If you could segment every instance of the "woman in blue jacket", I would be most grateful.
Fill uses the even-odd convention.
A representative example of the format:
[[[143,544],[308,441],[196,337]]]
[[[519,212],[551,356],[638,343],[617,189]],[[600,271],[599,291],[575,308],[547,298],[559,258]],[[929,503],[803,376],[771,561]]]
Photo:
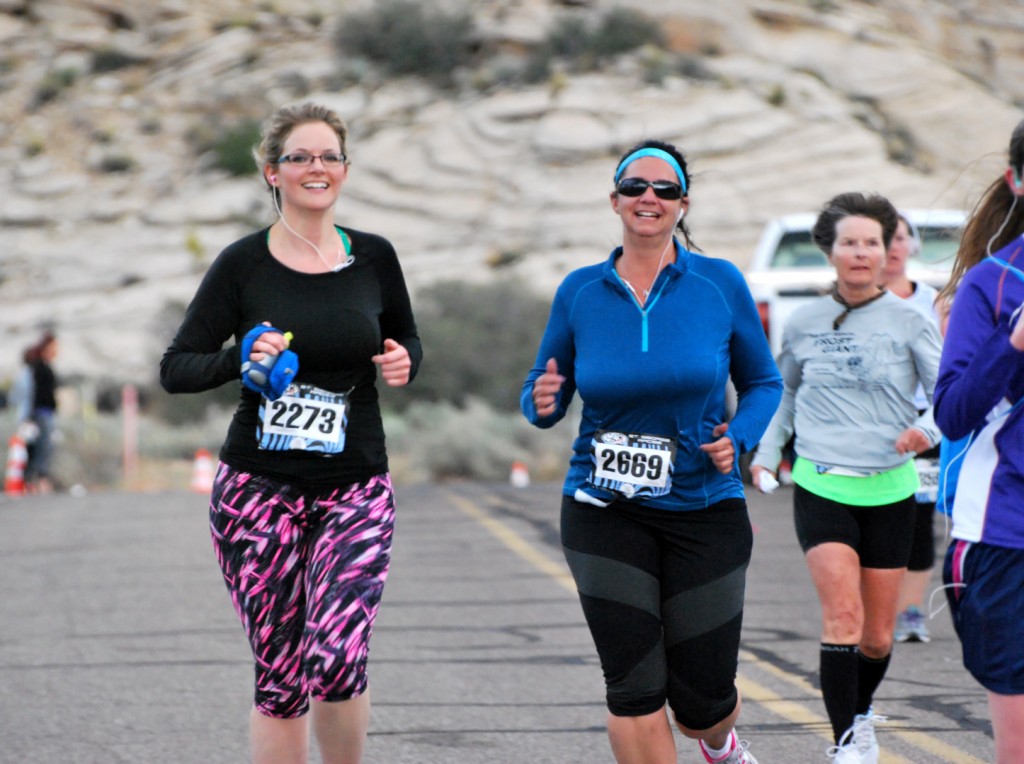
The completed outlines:
[[[964,448],[953,506],[952,540],[945,559],[944,578],[956,629],[961,641],[965,666],[987,691],[999,764],[1024,761],[1024,649],[1019,636],[1024,618],[1024,534],[1024,408],[1024,322],[1019,321],[1024,293],[1024,120],[1012,132],[1007,169],[988,189],[966,225],[946,296],[955,295],[935,393],[935,420],[949,439],[969,438],[969,447]]]
[[[707,762],[757,763],[732,730],[741,706],[735,684],[746,570],[753,542],[737,457],[755,446],[780,400],[782,385],[753,302],[742,275],[732,263],[696,254],[685,222],[691,181],[683,155],[670,144],[647,140],[627,152],[617,165],[609,202],[622,221],[623,241],[604,262],[570,272],[557,291],[535,364],[526,379],[521,398],[522,412],[536,426],[548,429],[563,418],[577,391],[584,407],[563,490],[561,529],[563,546],[604,671],[610,743],[618,764],[659,764],[677,761],[674,741],[664,708],[667,702],[683,735],[697,739]],[[738,409],[726,424],[726,385],[730,376],[738,393]],[[681,231],[686,247],[674,237]]]

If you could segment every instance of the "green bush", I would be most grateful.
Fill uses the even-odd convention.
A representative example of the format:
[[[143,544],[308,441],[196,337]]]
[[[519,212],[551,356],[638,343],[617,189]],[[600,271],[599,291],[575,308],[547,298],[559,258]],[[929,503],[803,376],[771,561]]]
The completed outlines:
[[[53,101],[65,90],[71,87],[79,79],[77,70],[70,68],[49,70],[36,89],[34,97],[34,105],[38,106]]]
[[[24,155],[29,158],[41,155],[46,149],[46,141],[39,137],[32,137],[24,147]]]
[[[665,38],[657,21],[641,13],[623,8],[613,8],[603,15],[589,40],[589,46],[599,61],[637,49],[645,45],[652,45],[661,48],[665,48]]]
[[[152,389],[140,390],[140,396],[145,399],[144,407],[148,413],[174,427],[195,425],[219,416],[224,411],[232,412],[240,397],[241,382],[231,382],[201,393],[172,395],[165,392],[158,382],[159,364],[165,350],[170,344],[184,318],[186,305],[178,300],[165,303],[153,321],[153,332],[154,339],[151,361],[154,377]],[[196,258],[196,252],[189,253]]]
[[[226,171],[229,175],[237,177],[253,174],[258,171],[252,155],[252,148],[260,141],[260,125],[258,121],[252,120],[245,120],[226,129],[215,139],[212,148],[215,158],[214,164],[218,168]]]
[[[512,462],[524,461],[534,480],[558,480],[564,475],[578,424],[570,417],[552,429],[541,430],[529,424],[521,414],[500,413],[481,400],[470,398],[462,408],[447,402],[414,404],[401,415],[385,415],[390,468],[398,481],[417,482],[459,479],[498,481],[508,479]]]
[[[543,42],[533,51],[524,69],[524,79],[528,82],[539,82],[551,73],[554,60],[562,61],[569,70],[578,72],[595,70],[610,59],[645,46],[664,49],[666,44],[665,38],[657,21],[640,12],[623,8],[612,8],[596,20],[577,15],[563,15],[557,19],[547,33]]]
[[[674,72],[675,67],[673,58],[663,49],[647,46],[640,60],[642,68],[644,83],[656,85],[661,85],[667,77]]]
[[[456,70],[478,64],[480,43],[476,36],[471,15],[466,11],[448,12],[411,0],[383,0],[371,7],[345,15],[333,36],[342,71],[352,71],[355,61],[364,60],[391,76],[419,76],[441,87],[452,86]],[[547,79],[559,65],[569,71],[582,72],[595,70],[614,57],[647,46],[665,50],[667,41],[658,21],[640,12],[625,8],[612,8],[598,17],[569,13],[557,17],[543,39],[517,67],[506,62],[498,69],[475,68],[475,87],[487,87],[496,83],[517,81],[536,83]],[[658,81],[669,71],[663,66],[662,70],[647,73],[648,78]]]
[[[676,57],[676,70],[682,76],[688,79],[696,81],[704,81],[708,82],[718,80],[718,76],[710,69],[705,65],[701,58],[690,55],[683,54]]]
[[[576,16],[563,16],[555,20],[554,25],[548,30],[544,45],[553,56],[575,61],[588,60],[592,54],[591,29],[583,18]]]
[[[125,154],[116,152],[103,156],[99,162],[97,169],[103,173],[112,174],[117,174],[131,172],[137,167],[135,160],[131,157]]]
[[[158,386],[148,391],[148,403],[147,408],[152,414],[173,427],[189,427],[219,417],[224,411],[232,411],[239,401],[242,385],[240,381],[228,383],[212,390],[196,393],[171,395]]]
[[[520,391],[527,372],[532,366],[549,310],[549,300],[541,298],[517,281],[498,281],[483,285],[447,280],[430,286],[417,294],[415,314],[424,350],[424,359],[417,378],[407,387],[387,390],[382,400],[401,409],[416,401],[448,402],[459,408],[475,397],[504,412],[517,412]]]
[[[110,47],[105,47],[97,50],[93,53],[91,66],[91,70],[93,74],[115,71],[138,64],[140,61],[131,55]]]
[[[411,0],[384,0],[368,10],[353,12],[342,19],[335,35],[335,44],[341,58],[361,57],[369,60],[393,76],[417,75],[442,86],[450,85],[455,70],[472,62],[477,49],[472,18],[468,11],[450,13],[435,9],[426,9],[418,2]]]

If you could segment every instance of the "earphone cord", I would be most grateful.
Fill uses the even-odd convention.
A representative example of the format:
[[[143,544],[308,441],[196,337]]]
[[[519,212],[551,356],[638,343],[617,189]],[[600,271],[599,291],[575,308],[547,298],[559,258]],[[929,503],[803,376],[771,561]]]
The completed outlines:
[[[328,269],[333,272],[337,272],[351,265],[355,258],[351,254],[343,261],[340,260],[341,251],[338,252],[337,262],[332,267],[317,246],[293,229],[288,223],[284,216],[278,201],[278,189],[275,187],[272,192],[272,196],[275,209],[284,227],[295,236],[313,248],[319,258]]]
[[[667,253],[674,243],[674,236],[670,236],[669,240],[660,258],[657,270],[654,279],[651,284],[651,288],[646,292],[649,294],[653,287],[661,271]]]
[[[642,289],[645,297],[649,296],[659,275],[667,253],[674,243],[674,236],[671,236],[662,254],[654,278],[649,289]],[[636,290],[631,283],[619,275],[620,280],[631,290],[638,301],[643,302]]]
[[[994,235],[989,240],[986,247],[986,253],[990,258],[992,255],[992,246],[996,239],[1002,234],[1012,215],[1020,197],[1016,193],[1013,196],[1013,201],[1002,223]]]

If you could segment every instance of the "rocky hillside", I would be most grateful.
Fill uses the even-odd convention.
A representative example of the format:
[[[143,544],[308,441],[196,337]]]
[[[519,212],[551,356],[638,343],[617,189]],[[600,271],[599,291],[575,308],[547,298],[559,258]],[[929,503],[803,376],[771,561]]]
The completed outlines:
[[[482,61],[451,90],[441,92],[416,79],[388,80],[338,51],[333,41],[338,22],[367,3],[320,0],[150,0],[0,0],[0,221],[0,332],[7,350],[0,357],[0,381],[14,370],[21,349],[44,324],[54,325],[62,338],[61,372],[149,382],[167,337],[160,310],[190,298],[205,267],[223,245],[270,219],[267,198],[255,176],[233,179],[196,146],[246,120],[261,119],[280,103],[309,98],[334,106],[350,122],[352,169],[338,212],[339,221],[391,237],[414,287],[439,278],[520,278],[547,294],[568,269],[604,256],[619,234],[606,200],[618,152],[642,137],[662,137],[683,146],[694,168],[690,227],[703,251],[744,265],[764,221],[775,214],[815,208],[832,193],[855,189],[881,191],[903,206],[969,207],[1001,167],[1009,131],[1022,115],[1024,100],[1024,4],[1019,0],[767,0],[623,2],[660,20],[670,52],[645,50],[620,57],[597,73],[557,73],[539,84],[497,87],[499,64],[537,47],[559,13],[600,15],[612,1],[486,0],[471,2]],[[667,54],[691,65],[671,67],[652,83],[651,69]]]

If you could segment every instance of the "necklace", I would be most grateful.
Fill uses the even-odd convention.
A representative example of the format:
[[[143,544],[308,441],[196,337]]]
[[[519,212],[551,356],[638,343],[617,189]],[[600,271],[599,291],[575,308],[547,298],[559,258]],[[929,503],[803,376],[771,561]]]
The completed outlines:
[[[833,322],[833,330],[838,331],[840,327],[853,310],[867,306],[885,295],[888,291],[884,288],[880,288],[879,292],[867,299],[856,304],[851,304],[839,294],[838,285],[834,285],[831,295],[835,301],[844,306],[843,312],[837,316]]]

